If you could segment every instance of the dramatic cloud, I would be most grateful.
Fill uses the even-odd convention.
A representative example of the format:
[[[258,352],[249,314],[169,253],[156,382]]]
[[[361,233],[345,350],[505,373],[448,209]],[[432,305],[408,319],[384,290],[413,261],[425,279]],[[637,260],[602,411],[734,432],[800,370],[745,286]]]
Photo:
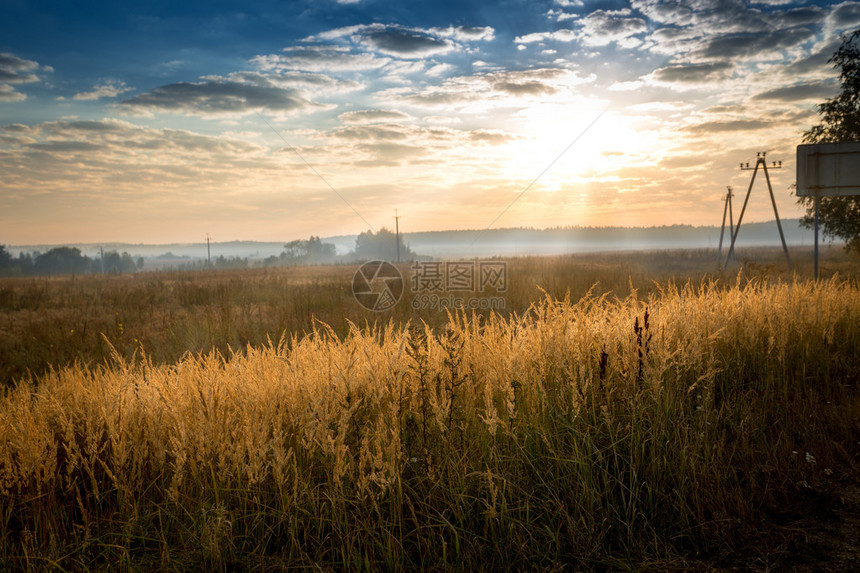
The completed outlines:
[[[519,44],[525,44],[537,42],[556,41],[566,42],[579,41],[586,46],[595,47],[606,46],[612,43],[616,43],[625,48],[634,48],[642,44],[642,40],[634,37],[647,31],[647,25],[644,19],[637,17],[631,16],[632,12],[628,9],[618,10],[605,10],[599,9],[583,17],[572,14],[564,14],[560,15],[551,11],[549,15],[560,21],[567,20],[573,20],[579,30],[561,29],[550,32],[537,32],[515,37],[515,42]]]
[[[469,105],[487,109],[498,106],[525,107],[538,98],[559,93],[563,90],[567,91],[579,85],[590,83],[596,79],[593,75],[584,77],[573,71],[555,68],[538,68],[529,70],[481,73],[469,76],[460,76],[448,79],[439,84],[418,89],[401,88],[380,92],[380,97],[393,102],[406,102],[413,105],[424,106],[453,106],[460,107]]]
[[[826,27],[829,33],[839,33],[846,30],[860,25],[860,3],[856,2],[842,2],[833,9],[826,19]]]
[[[774,14],[772,20],[779,29],[800,26],[805,26],[817,24],[821,21],[825,13],[824,9],[818,6],[803,6],[805,7],[794,8],[785,12]]]
[[[646,21],[641,18],[629,16],[632,12],[628,9],[615,11],[596,10],[580,20],[582,28],[582,40],[585,45],[592,46],[605,46],[613,42],[617,43],[626,48],[634,48],[643,42],[633,36],[647,31]]]
[[[820,75],[824,71],[828,75],[832,75],[832,66],[827,62],[838,47],[839,42],[831,42],[815,52],[792,62],[786,66],[783,71],[788,77],[794,77],[806,75],[811,73]]]
[[[354,53],[348,47],[324,46],[293,47],[285,48],[282,54],[262,55],[254,58],[250,61],[262,70],[269,71],[299,70],[306,71],[363,71],[381,68],[389,62],[389,58],[380,58],[368,53]]]
[[[772,29],[772,24],[768,21],[769,15],[758,8],[751,7],[749,3],[738,0],[631,0],[631,7],[655,23],[684,27],[695,27],[701,35],[741,33],[745,32],[766,31]]]
[[[364,40],[365,44],[374,49],[385,54],[409,58],[423,58],[448,52],[454,49],[454,45],[446,40],[442,40],[425,35],[401,30],[386,30],[365,35]]]
[[[706,42],[703,47],[692,54],[692,59],[707,60],[723,60],[753,57],[764,53],[775,59],[781,56],[780,50],[797,45],[813,37],[813,33],[806,29],[794,29],[769,33],[741,34],[734,34],[714,37]]]
[[[788,9],[766,9],[736,0],[722,0],[718,2],[708,2],[701,0],[632,0],[631,7],[656,25],[654,31],[645,39],[649,50],[657,53],[677,56],[687,61],[697,61],[732,58],[778,57],[779,51],[795,47],[805,41],[814,39],[814,33],[809,28],[821,24],[827,12],[818,6],[807,6]]]
[[[824,99],[833,97],[836,93],[837,89],[833,83],[829,82],[816,82],[772,89],[755,95],[752,99],[762,101],[780,101],[789,103],[793,102],[809,100],[823,101]]]
[[[684,27],[664,27],[656,30],[646,38],[650,51],[659,54],[673,56],[679,54],[686,54],[701,46],[701,32],[697,30]]]
[[[353,45],[369,51],[397,58],[414,59],[441,55],[461,49],[460,42],[488,41],[494,39],[494,29],[490,27],[472,27],[464,26],[426,29],[387,24],[376,23],[368,25],[358,25],[339,28],[309,37],[304,41],[315,42],[348,41]]]
[[[656,69],[650,76],[652,80],[659,83],[672,84],[700,84],[725,78],[733,67],[730,63],[723,62],[719,63],[678,65],[664,67]]]
[[[298,91],[294,89],[255,85],[230,81],[204,81],[195,83],[183,82],[162,86],[145,93],[120,102],[120,105],[134,111],[147,113],[156,112],[166,112],[202,116],[229,116],[244,115],[261,111],[265,109],[280,112],[308,111],[322,107],[303,98]]]

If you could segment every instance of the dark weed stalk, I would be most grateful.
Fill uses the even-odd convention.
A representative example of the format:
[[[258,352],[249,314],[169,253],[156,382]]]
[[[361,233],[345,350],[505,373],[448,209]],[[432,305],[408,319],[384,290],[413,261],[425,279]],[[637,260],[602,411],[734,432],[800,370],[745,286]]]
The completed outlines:
[[[648,355],[650,343],[653,335],[650,331],[649,316],[649,309],[646,307],[643,318],[642,326],[640,326],[638,315],[634,321],[634,333],[636,337],[637,363],[636,383],[640,388],[644,380],[644,362]]]

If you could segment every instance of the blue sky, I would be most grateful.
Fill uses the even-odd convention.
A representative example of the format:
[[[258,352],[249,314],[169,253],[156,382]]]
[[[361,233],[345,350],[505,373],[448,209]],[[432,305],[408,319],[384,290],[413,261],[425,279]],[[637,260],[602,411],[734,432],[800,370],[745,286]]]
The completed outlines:
[[[3,0],[0,21],[0,244],[199,241],[207,232],[217,239],[286,240],[391,227],[395,208],[405,230],[484,228],[501,214],[494,226],[719,224],[726,184],[745,192],[750,176],[736,167],[765,150],[785,168],[771,173],[782,217],[800,214],[787,187],[794,181],[794,151],[803,130],[816,123],[815,104],[836,93],[836,73],[826,62],[842,35],[860,27],[860,2],[649,0],[606,2],[567,0],[486,2],[296,1],[86,2]],[[765,189],[756,186],[746,220],[773,218]]]

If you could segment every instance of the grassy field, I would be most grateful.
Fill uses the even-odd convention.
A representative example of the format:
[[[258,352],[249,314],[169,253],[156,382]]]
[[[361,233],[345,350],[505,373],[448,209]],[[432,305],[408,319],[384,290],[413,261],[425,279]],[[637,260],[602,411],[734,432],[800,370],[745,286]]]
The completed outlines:
[[[174,363],[187,352],[195,354],[217,350],[226,358],[250,345],[258,346],[281,338],[310,333],[321,321],[342,336],[348,332],[351,323],[363,326],[393,321],[399,327],[422,319],[434,328],[443,327],[448,318],[443,311],[414,311],[406,300],[388,313],[366,312],[352,297],[351,282],[356,266],[343,266],[230,270],[214,272],[151,272],[132,275],[0,279],[0,383],[7,385],[29,375],[40,376],[52,369],[80,363],[91,366],[103,365],[115,352],[127,359],[142,349],[154,363]],[[522,313],[546,294],[561,299],[569,292],[573,301],[588,293],[626,297],[632,287],[644,295],[654,292],[657,284],[720,280],[731,285],[740,268],[743,278],[791,279],[794,273],[786,268],[779,248],[740,252],[737,260],[749,259],[745,265],[734,264],[725,277],[718,273],[715,254],[712,250],[668,251],[517,258],[508,260],[508,290],[504,295],[506,307],[502,314]],[[858,271],[857,262],[835,248],[822,269],[822,276],[855,277]],[[806,248],[793,253],[800,276],[811,276],[811,255]],[[400,267],[407,282],[411,272],[407,262]]]
[[[778,251],[754,252],[747,263],[720,277],[712,251],[510,259],[505,312],[454,315],[400,305],[388,313],[365,312],[351,297],[351,267],[0,281],[2,362],[6,388],[0,408],[0,568],[16,570],[267,570],[287,569],[448,570],[785,568],[830,559],[809,549],[798,526],[809,508],[832,507],[834,495],[857,482],[860,445],[860,300],[856,259],[831,253],[822,282],[810,282],[808,256],[795,252],[799,270],[780,267]]]

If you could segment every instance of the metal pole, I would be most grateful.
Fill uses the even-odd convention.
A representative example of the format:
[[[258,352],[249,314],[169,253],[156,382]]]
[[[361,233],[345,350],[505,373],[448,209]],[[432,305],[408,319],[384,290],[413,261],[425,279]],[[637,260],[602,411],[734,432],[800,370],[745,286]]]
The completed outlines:
[[[769,191],[776,219],[776,221],[785,255],[788,266],[791,267],[791,262],[779,216],[778,213],[774,195],[769,177],[766,163],[763,157],[760,161],[764,168],[764,173],[766,178]]]
[[[814,278],[817,282],[819,275],[819,245],[818,241],[819,221],[819,192],[816,188],[814,198]]]

